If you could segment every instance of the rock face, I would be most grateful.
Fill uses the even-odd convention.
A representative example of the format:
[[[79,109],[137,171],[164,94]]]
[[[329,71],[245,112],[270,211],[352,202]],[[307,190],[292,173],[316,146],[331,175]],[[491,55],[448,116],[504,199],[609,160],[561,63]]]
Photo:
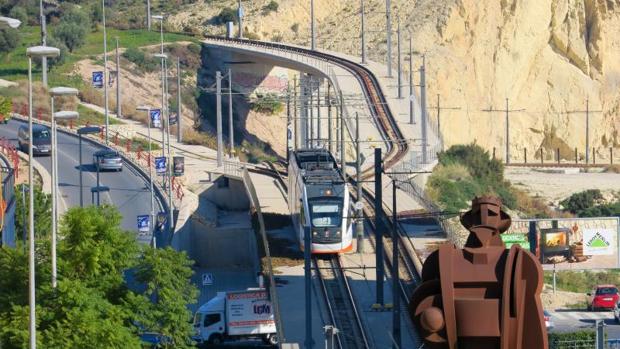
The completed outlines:
[[[530,160],[542,146],[546,158],[554,157],[556,147],[560,149],[563,157],[572,159],[575,146],[582,157],[585,152],[586,106],[590,109],[590,146],[597,149],[597,159],[609,157],[609,147],[619,147],[620,105],[620,0],[508,0],[490,1],[468,0],[392,0],[394,22],[399,14],[405,39],[412,33],[415,66],[419,66],[421,53],[426,54],[431,122],[437,122],[435,107],[438,94],[443,106],[460,107],[460,110],[442,110],[441,115],[442,132],[447,144],[476,142],[490,150],[496,146],[498,157],[504,157],[505,127],[505,112],[484,110],[506,109],[519,110],[510,113],[510,147],[513,161],[523,160],[523,149],[527,147]],[[246,1],[246,31],[262,39],[307,45],[309,40],[309,2],[280,0],[278,11],[265,15],[260,11],[266,1]],[[360,31],[359,0],[315,0],[319,47],[359,55],[360,51]],[[385,2],[367,0],[367,42],[370,59],[385,62]],[[189,17],[180,15],[175,19],[179,28],[187,21],[201,22],[218,13],[220,7],[194,12]],[[235,6],[236,1],[220,1],[218,6]],[[207,25],[206,29],[211,32],[223,30]],[[409,46],[406,41],[403,48],[405,58]]]

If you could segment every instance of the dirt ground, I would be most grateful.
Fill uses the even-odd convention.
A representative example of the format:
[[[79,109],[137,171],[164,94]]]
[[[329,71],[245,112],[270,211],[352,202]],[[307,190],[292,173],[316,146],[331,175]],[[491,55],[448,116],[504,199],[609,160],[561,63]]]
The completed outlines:
[[[585,305],[588,299],[587,295],[584,293],[579,293],[556,290],[556,292],[554,295],[551,285],[545,284],[541,297],[544,309],[549,310],[563,309],[568,308],[577,304],[583,304]]]
[[[538,196],[542,198],[551,206],[557,206],[558,202],[575,193],[589,189],[599,189],[607,197],[612,196],[620,191],[620,174],[612,173],[578,173],[572,174],[546,173],[528,168],[520,168],[508,167],[505,171],[505,177],[512,182],[513,185],[528,192],[533,196]]]

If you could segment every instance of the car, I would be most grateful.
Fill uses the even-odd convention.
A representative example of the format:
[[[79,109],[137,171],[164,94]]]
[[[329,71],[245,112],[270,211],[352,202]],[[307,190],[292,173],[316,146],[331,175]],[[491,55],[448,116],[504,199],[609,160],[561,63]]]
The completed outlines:
[[[118,151],[111,149],[106,149],[95,152],[93,155],[93,162],[96,167],[99,171],[111,170],[118,171],[122,171],[123,164],[121,155]]]
[[[35,124],[33,126],[33,155],[51,155],[51,135],[50,130],[47,126]],[[18,130],[18,143],[20,150],[26,153],[28,152],[29,142],[29,133],[27,125],[22,125]]]
[[[554,324],[552,320],[551,315],[548,311],[544,310],[543,315],[544,313],[544,318],[547,331],[548,330],[550,330],[554,328]]]
[[[614,307],[613,311],[614,315],[614,320],[615,318],[616,323],[620,323],[620,300],[619,303],[618,301]]]
[[[618,293],[618,288],[614,285],[598,285],[593,292],[587,294],[590,298],[588,306],[588,310],[592,311],[601,310],[613,310],[616,306],[620,297]]]

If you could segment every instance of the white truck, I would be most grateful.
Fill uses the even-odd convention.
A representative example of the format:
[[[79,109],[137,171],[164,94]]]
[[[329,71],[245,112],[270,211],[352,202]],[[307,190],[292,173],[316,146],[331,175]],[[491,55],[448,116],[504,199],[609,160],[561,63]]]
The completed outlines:
[[[261,339],[267,344],[275,345],[279,342],[276,333],[276,326],[272,303],[268,300],[268,294],[266,290],[257,288],[240,291],[218,292],[216,296],[200,307],[196,312],[194,318],[194,327],[197,334],[192,338],[200,344],[219,344],[225,341],[255,338]]]

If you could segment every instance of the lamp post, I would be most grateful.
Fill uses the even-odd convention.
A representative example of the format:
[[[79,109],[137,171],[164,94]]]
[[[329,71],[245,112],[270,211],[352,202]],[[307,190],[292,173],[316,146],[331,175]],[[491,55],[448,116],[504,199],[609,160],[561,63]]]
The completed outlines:
[[[35,308],[36,304],[35,299],[35,255],[34,232],[34,190],[30,190],[29,193],[29,349],[36,349],[36,315]],[[28,182],[29,188],[33,188],[33,132],[33,123],[32,119],[33,115],[32,88],[32,58],[57,57],[61,54],[59,48],[44,46],[36,46],[27,48],[26,53],[28,57],[28,89],[29,111],[28,123],[29,129],[29,140],[28,150],[29,154],[28,171]]]
[[[21,24],[21,21],[13,18],[0,16],[0,24],[5,25],[13,29],[17,29]]]
[[[165,85],[166,87],[167,71],[167,55],[162,53],[160,54],[155,54],[154,57],[161,59],[162,71],[162,119],[164,119],[165,125],[165,130],[162,130],[162,157],[167,153],[168,177],[168,198],[169,210],[168,214],[169,224],[169,228],[172,229],[173,221],[173,210],[172,187],[172,174],[170,140],[170,131],[169,114],[166,97],[167,95]],[[161,127],[164,127],[163,123]]]
[[[78,118],[79,114],[74,111],[63,111],[55,112],[54,101],[55,97],[72,96],[77,96],[78,90],[73,88],[61,87],[55,87],[50,89],[51,99],[52,124],[51,125],[51,157],[52,197],[52,236],[51,241],[52,287],[56,289],[57,283],[56,242],[57,242],[58,203],[58,178],[57,135],[57,120],[72,120]]]
[[[152,127],[150,115],[151,107],[147,106],[141,106],[136,109],[140,111],[144,111],[147,113],[148,125],[148,166],[149,170],[148,173],[149,177],[150,193],[150,208],[151,222],[154,222],[155,217],[154,210],[154,200],[153,187],[152,172],[151,159],[152,155],[151,134],[151,127]]]
[[[96,126],[91,126],[89,127],[83,127],[78,129],[79,147],[79,178],[80,196],[79,194],[80,200],[80,207],[84,207],[83,200],[83,179],[82,172],[83,174],[82,161],[82,137],[83,135],[99,133],[101,131],[100,127]]]
[[[108,145],[109,119],[108,96],[108,79],[107,52],[107,33],[106,28],[105,5],[105,0],[102,0],[102,19],[103,31],[104,67],[104,77],[103,75],[104,83],[104,103],[105,125],[105,144]]]

